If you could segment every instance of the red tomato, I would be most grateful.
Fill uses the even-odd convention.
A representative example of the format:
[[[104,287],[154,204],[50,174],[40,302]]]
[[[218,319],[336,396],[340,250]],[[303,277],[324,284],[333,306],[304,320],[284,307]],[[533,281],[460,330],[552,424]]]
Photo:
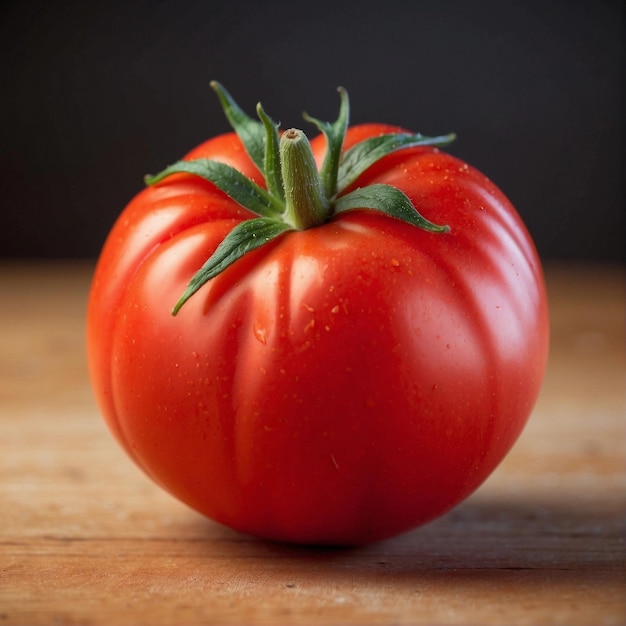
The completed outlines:
[[[539,392],[547,358],[548,314],[540,263],[524,224],[502,192],[475,168],[433,147],[419,147],[395,151],[367,169],[351,188],[384,182],[403,191],[426,218],[449,225],[450,233],[434,234],[369,209],[341,212],[320,226],[286,233],[235,262],[205,284],[174,317],[169,312],[196,271],[235,225],[254,216],[209,182],[191,174],[175,174],[140,192],[121,214],[107,240],[94,277],[88,311],[88,354],[95,394],[111,431],[138,465],[171,494],[212,519],[244,532],[275,540],[320,544],[360,544],[390,537],[440,516],[472,493],[498,465],[521,433]],[[264,181],[234,132],[208,140],[185,157],[224,161],[264,185]],[[343,150],[365,138],[401,131],[385,125],[364,125],[348,129]],[[311,141],[315,159],[321,164],[327,147],[323,135]]]

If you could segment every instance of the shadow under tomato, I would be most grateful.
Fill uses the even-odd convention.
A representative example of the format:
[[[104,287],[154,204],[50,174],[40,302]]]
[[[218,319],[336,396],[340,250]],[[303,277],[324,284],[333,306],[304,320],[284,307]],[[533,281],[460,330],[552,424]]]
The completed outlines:
[[[437,570],[461,570],[473,573],[495,571],[590,570],[602,567],[619,569],[624,567],[624,504],[598,496],[587,496],[557,503],[546,501],[520,501],[513,498],[489,499],[485,496],[476,495],[446,515],[437,520],[398,537],[366,546],[351,548],[304,546],[267,542],[221,527],[207,520],[196,518],[195,537],[206,531],[207,551],[214,552],[216,539],[220,542],[221,549],[233,556],[272,557],[289,561],[292,567],[299,568],[304,572],[321,568],[350,569],[353,576],[358,570],[363,575],[377,572],[412,573]]]
[[[511,610],[526,623],[540,623],[546,612],[558,611],[563,624],[622,623],[626,612],[623,596],[624,551],[623,546],[623,506],[598,493],[554,502],[541,498],[493,498],[492,494],[477,494],[442,518],[396,538],[357,548],[310,547],[268,542],[233,531],[195,515],[182,531],[192,542],[176,548],[188,552],[196,567],[237,597],[274,616],[275,610],[308,621],[323,608],[325,623],[343,621],[347,614],[353,622],[373,623],[372,619],[403,623],[420,615],[429,623],[458,623],[469,618],[472,623],[493,623],[494,615],[503,623],[511,623]],[[271,611],[264,602],[269,592],[273,600]],[[484,621],[488,608],[490,621]]]

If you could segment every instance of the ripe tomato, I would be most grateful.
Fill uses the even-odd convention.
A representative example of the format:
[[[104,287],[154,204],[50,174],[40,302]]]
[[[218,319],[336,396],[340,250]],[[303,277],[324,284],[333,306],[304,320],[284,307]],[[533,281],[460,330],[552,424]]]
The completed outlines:
[[[123,211],[109,235],[95,272],[88,308],[88,356],[95,395],[111,431],[135,462],[155,481],[180,500],[217,521],[247,533],[275,540],[322,544],[362,544],[398,534],[441,515],[473,492],[506,455],[525,425],[539,391],[547,359],[548,313],[540,264],[533,244],[518,214],[499,189],[475,168],[425,142],[391,151],[368,166],[336,193],[338,197],[381,183],[402,191],[424,218],[449,227],[445,232],[432,232],[370,208],[331,211],[314,226],[282,230],[261,247],[252,247],[199,287],[174,316],[171,311],[195,273],[235,227],[256,217],[209,180],[180,168],[140,192]],[[269,184],[250,157],[240,119],[238,131],[207,140],[183,159],[186,164],[203,158],[229,165],[265,189]],[[379,136],[405,136],[406,130],[379,124],[350,127],[334,142],[344,163],[350,148]],[[333,140],[327,131],[311,141],[312,153],[320,170]],[[275,137],[267,130],[265,148]]]

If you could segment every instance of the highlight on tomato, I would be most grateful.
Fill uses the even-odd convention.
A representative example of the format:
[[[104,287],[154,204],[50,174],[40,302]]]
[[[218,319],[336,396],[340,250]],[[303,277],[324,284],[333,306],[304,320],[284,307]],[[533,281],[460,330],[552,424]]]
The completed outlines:
[[[115,438],[143,471],[176,498],[223,525],[266,539],[309,544],[359,545],[397,535],[441,516],[474,492],[500,463],[522,432],[538,395],[545,370],[548,347],[548,311],[540,261],[527,229],[508,199],[483,173],[442,150],[455,136],[428,137],[383,123],[350,126],[348,93],[341,88],[339,114],[332,124],[304,115],[318,134],[310,141],[301,129],[281,130],[259,104],[254,118],[244,112],[222,85],[212,83],[233,131],[211,138],[146,182],[115,222],[98,261],[88,303],[87,340],[90,377],[100,409]]]

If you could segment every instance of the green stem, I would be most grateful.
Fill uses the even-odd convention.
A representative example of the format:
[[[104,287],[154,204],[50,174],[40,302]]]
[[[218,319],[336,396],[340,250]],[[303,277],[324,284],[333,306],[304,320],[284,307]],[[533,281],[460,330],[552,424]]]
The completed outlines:
[[[226,115],[248,155],[264,177],[265,185],[259,184],[231,165],[210,159],[182,160],[145,179],[152,186],[171,174],[195,175],[207,180],[257,217],[238,223],[226,236],[190,281],[187,289],[172,311],[175,315],[186,301],[206,283],[250,252],[269,243],[291,230],[303,230],[322,225],[333,215],[355,210],[374,210],[432,233],[447,233],[451,228],[431,222],[421,215],[408,196],[399,189],[385,184],[375,184],[355,188],[359,178],[373,165],[398,150],[420,146],[440,146],[450,142],[454,135],[430,138],[417,134],[393,132],[366,138],[343,151],[343,145],[348,126],[349,104],[347,92],[340,88],[341,104],[337,120],[332,123],[320,121],[305,114],[305,119],[313,123],[325,137],[328,149],[319,173],[309,141],[301,130],[289,129],[280,137],[279,128],[258,104],[257,111],[260,122],[247,116],[219,83],[212,82]]]
[[[285,221],[298,230],[302,230],[323,224],[327,220],[330,210],[329,204],[324,192],[322,181],[315,162],[309,141],[304,133],[297,129],[290,129],[284,132],[280,141],[280,156],[286,206],[284,216]]]

